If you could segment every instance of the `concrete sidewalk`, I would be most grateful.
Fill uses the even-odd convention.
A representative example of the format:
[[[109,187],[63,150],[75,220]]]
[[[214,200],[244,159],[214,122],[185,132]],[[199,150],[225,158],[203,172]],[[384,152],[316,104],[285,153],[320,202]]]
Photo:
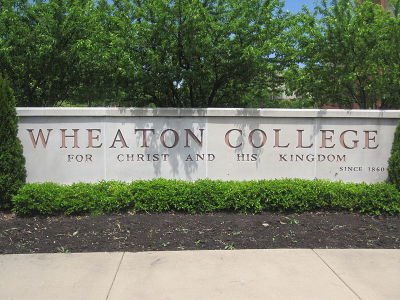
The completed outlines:
[[[57,254],[0,255],[0,299],[58,300],[63,299],[108,299],[112,300],[131,299],[179,299],[331,299],[400,299],[400,250],[343,250],[278,249],[270,250],[194,251],[166,252]]]

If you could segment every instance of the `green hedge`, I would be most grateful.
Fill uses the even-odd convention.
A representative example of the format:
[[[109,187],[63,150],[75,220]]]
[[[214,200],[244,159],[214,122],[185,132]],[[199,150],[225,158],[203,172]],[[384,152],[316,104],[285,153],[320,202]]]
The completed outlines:
[[[400,188],[400,122],[399,122],[396,129],[394,137],[391,151],[391,155],[388,162],[388,168],[389,182],[390,182],[396,185],[399,190]]]
[[[12,196],[16,194],[19,188],[25,184],[26,173],[25,166],[25,159],[24,157],[21,143],[17,136],[18,128],[18,120],[15,106],[16,100],[14,96],[8,80],[0,74],[0,208],[10,208]]]
[[[351,211],[372,214],[379,214],[383,213],[396,214],[400,211],[400,193],[395,186],[387,183],[365,184],[334,182],[319,180],[285,179],[277,180],[245,181],[241,182],[201,180],[190,182],[175,180],[156,179],[148,181],[135,181],[130,183],[114,182],[101,182],[96,184],[82,183],[70,185],[63,185],[52,183],[40,183],[26,184],[13,199],[14,211],[19,215],[24,216],[28,215],[93,214],[116,213],[130,211],[145,211],[150,212],[179,211],[191,213],[197,213],[221,211],[230,211],[254,213],[265,211],[285,211],[298,212],[320,210]]]

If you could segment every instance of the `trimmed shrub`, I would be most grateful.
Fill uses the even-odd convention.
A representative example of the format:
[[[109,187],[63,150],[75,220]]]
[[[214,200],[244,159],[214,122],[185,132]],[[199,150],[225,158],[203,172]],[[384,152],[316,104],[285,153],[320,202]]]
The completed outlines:
[[[170,211],[179,211],[191,213],[226,211],[253,213],[264,211],[299,212],[318,210],[328,210],[358,212],[372,214],[396,214],[400,212],[400,192],[394,185],[386,183],[368,184],[345,183],[320,180],[286,179],[236,182],[232,181],[225,182],[221,181],[201,180],[190,182],[176,180],[156,179],[148,181],[135,181],[131,183],[113,182],[101,182],[96,184],[82,183],[74,184],[69,186],[52,183],[32,184],[26,184],[13,199],[14,211],[19,215],[99,214],[132,211],[161,212]]]
[[[16,102],[9,84],[7,80],[0,74],[0,208],[9,208],[11,203],[12,196],[16,194],[18,190],[25,182],[26,177],[25,162],[22,151],[22,146],[17,136],[18,128],[18,123],[15,106]]]
[[[388,162],[388,166],[389,182],[390,182],[396,185],[399,190],[400,188],[400,121],[396,129],[393,142],[391,151],[391,155]]]

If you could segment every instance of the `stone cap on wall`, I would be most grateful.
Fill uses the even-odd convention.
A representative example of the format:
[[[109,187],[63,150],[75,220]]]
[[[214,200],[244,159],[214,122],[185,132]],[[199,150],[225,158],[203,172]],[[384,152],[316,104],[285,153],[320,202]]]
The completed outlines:
[[[62,107],[50,107],[46,108],[38,107],[17,107],[17,113],[19,117],[58,117],[62,116],[69,117],[127,117],[133,116],[136,117],[256,117],[291,118],[371,118],[400,119],[400,110],[381,110],[339,109],[293,109],[269,108],[265,109],[249,108],[133,108],[111,107],[92,107],[88,108]]]

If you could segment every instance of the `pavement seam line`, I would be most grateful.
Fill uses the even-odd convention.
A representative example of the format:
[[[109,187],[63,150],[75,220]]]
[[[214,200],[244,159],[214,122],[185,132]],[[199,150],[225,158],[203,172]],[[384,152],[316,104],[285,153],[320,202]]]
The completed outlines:
[[[112,289],[118,273],[124,257],[125,253],[126,252],[123,252],[120,260],[116,271],[115,273],[111,284],[106,297],[106,300],[108,300]]]
[[[311,249],[319,258],[335,275],[354,295],[359,299],[361,300],[362,298],[346,283],[334,270],[319,254],[314,250],[316,249]]]

